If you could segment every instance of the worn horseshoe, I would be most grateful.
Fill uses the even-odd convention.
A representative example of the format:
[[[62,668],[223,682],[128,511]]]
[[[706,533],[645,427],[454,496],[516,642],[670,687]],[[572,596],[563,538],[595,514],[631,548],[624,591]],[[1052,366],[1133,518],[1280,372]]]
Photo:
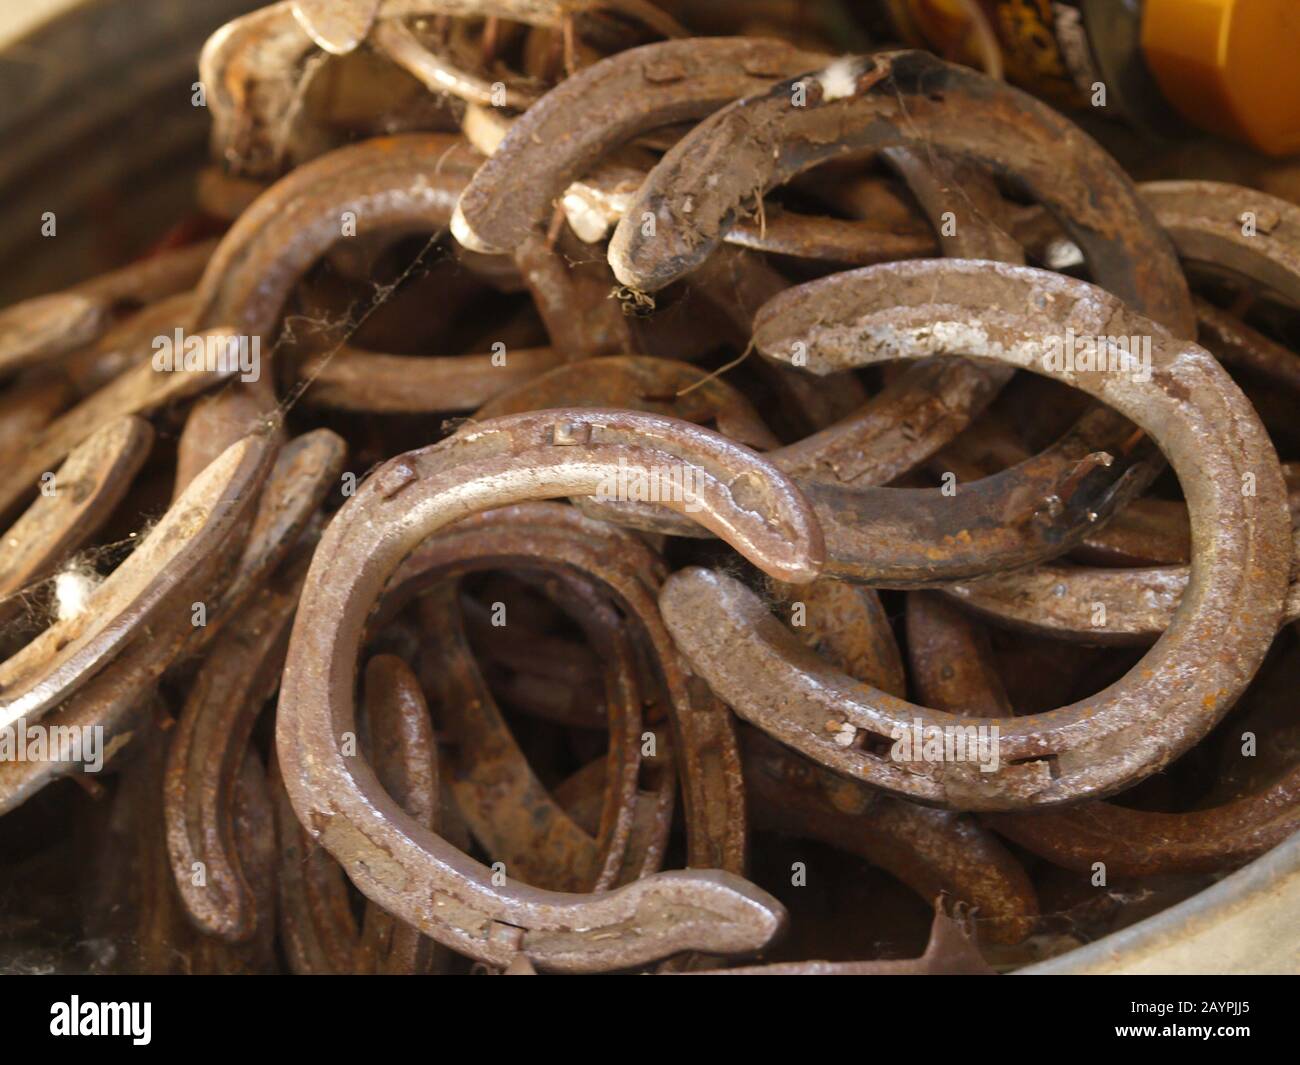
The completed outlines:
[[[888,696],[808,660],[752,593],[730,578],[698,569],[670,577],[661,598],[665,619],[694,666],[741,716],[826,766],[905,795],[972,809],[1007,809],[1109,794],[1151,774],[1196,742],[1228,711],[1262,659],[1282,615],[1291,558],[1285,486],[1272,446],[1248,403],[1215,361],[1192,343],[1174,341],[1093,286],[1032,269],[942,260],[877,267],[829,279],[855,309],[826,300],[791,307],[758,336],[771,352],[788,351],[791,338],[805,339],[813,371],[896,358],[962,351],[972,357],[993,358],[1066,381],[1108,403],[1151,435],[1171,461],[1187,496],[1193,532],[1192,582],[1165,636],[1123,680],[1095,696],[1052,711],[1007,721],[943,714]],[[838,746],[824,731],[829,720],[841,721],[880,743],[919,720],[929,725],[1000,725],[1000,766],[983,773],[966,763],[894,762],[867,749]],[[1051,369],[1045,339],[1072,327],[1079,336],[1111,332],[1122,322],[1131,334],[1152,336],[1152,377],[1144,382],[1110,372]],[[1240,487],[1246,473],[1256,478],[1258,495],[1244,497]],[[1206,648],[1214,648],[1215,669],[1205,665]],[[1024,314],[1003,313],[999,307],[1028,308]]]
[[[456,198],[480,157],[457,137],[445,134],[410,134],[388,138],[376,138],[330,152],[298,168],[264,192],[237,220],[216,250],[198,287],[196,320],[200,325],[229,320],[244,334],[260,337],[269,345],[284,302],[307,269],[340,240],[340,217],[350,211],[367,232],[436,231],[446,225]],[[344,351],[327,360],[307,360],[298,373],[307,384],[324,375],[322,404],[356,409],[357,403],[371,403],[379,410],[465,409],[530,375],[579,353],[596,329],[584,326],[569,301],[577,290],[562,259],[545,248],[528,267],[546,274],[543,281],[532,280],[540,309],[556,311],[547,321],[560,340],[553,349],[510,352],[505,368],[491,355],[420,357]],[[353,398],[341,399],[360,373],[379,375]],[[605,310],[608,286],[601,284],[599,296]]]
[[[292,634],[277,723],[277,748],[290,797],[301,822],[341,861],[363,894],[450,947],[491,964],[506,965],[520,949],[545,968],[588,971],[624,967],[689,948],[726,953],[758,949],[780,929],[784,911],[774,899],[731,874],[715,871],[656,874],[612,892],[574,897],[518,886],[492,887],[486,870],[416,823],[382,793],[368,766],[350,763],[338,750],[338,733],[350,728],[355,657],[366,611],[403,558],[430,534],[459,517],[511,502],[594,493],[621,468],[688,463],[701,474],[695,516],[760,566],[800,581],[816,576],[820,553],[816,526],[795,489],[758,456],[711,433],[670,419],[621,412],[564,410],[504,418],[463,430],[442,443],[390,460],[336,514],[317,549]]]
[[[650,173],[609,244],[610,263],[621,284],[652,293],[693,270],[716,248],[721,230],[755,196],[830,158],[870,148],[938,148],[1013,178],[1061,222],[1082,249],[1100,284],[1140,311],[1183,336],[1195,335],[1189,294],[1171,245],[1110,157],[1075,126],[1032,97],[923,52],[899,52],[839,60],[827,69],[784,82],[718,110],[679,141]],[[801,84],[806,92],[805,106],[792,106],[793,93]],[[639,226],[646,213],[657,221],[653,236]]]
[[[298,168],[266,190],[236,221],[216,249],[198,286],[199,323],[233,322],[238,333],[262,336],[267,343],[285,301],[297,280],[322,254],[341,239],[340,217],[351,210],[364,230],[435,231],[446,224],[459,191],[477,163],[477,155],[457,137],[446,134],[409,134],[371,139],[330,152]]]
[[[174,594],[197,572],[244,533],[260,486],[270,467],[270,449],[263,438],[251,436],[230,447],[192,483],[134,551],[91,594],[82,612],[53,624],[0,666],[0,725],[11,725],[20,719],[35,718],[67,698],[109,662],[159,611],[180,609]]]
[[[291,623],[305,569],[292,561],[285,572],[276,574],[337,479],[346,453],[342,441],[328,430],[318,430],[293,439],[280,451],[263,487],[240,558],[229,581],[210,608],[209,622],[192,642],[207,655],[193,683],[168,750],[163,797],[169,851],[181,899],[193,922],[207,933],[237,942],[250,936],[260,923],[234,841],[234,791],[254,722],[279,681]],[[209,875],[202,887],[193,883],[189,870],[200,861]]]
[[[53,477],[54,495],[41,495],[2,537],[8,553],[0,564],[0,625],[9,620],[22,608],[21,592],[43,578],[84,543],[106,521],[126,493],[153,445],[154,432],[149,423],[133,415],[106,424],[74,449]]]

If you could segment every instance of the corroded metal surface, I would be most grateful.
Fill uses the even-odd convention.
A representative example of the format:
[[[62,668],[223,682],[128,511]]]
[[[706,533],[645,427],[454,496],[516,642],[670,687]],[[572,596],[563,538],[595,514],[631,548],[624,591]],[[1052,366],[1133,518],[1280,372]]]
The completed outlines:
[[[334,733],[353,716],[350,675],[363,612],[401,560],[421,539],[466,513],[523,500],[596,492],[604,476],[630,463],[690,464],[701,476],[697,518],[775,575],[800,581],[816,576],[821,550],[814,523],[797,490],[772,467],[712,433],[664,418],[611,411],[563,410],[504,418],[461,431],[445,443],[389,462],[371,477],[330,526],[313,561],[290,648],[277,722],[277,746],[289,794],[300,819],[344,865],[363,893],[440,941],[485,961],[505,965],[521,947],[546,968],[584,970],[632,965],[684,949],[736,952],[758,949],[776,933],[784,916],[779,904],[748,883],[723,872],[656,874],[614,891],[573,898],[521,886],[495,887],[485,869],[408,819],[374,788],[372,771],[344,759]],[[325,571],[352,571],[344,584],[322,579]],[[405,870],[400,882],[382,873],[391,867]],[[363,560],[361,569],[343,558]]]
[[[1206,352],[1156,335],[1151,379],[1144,383],[1088,371],[1063,374],[1069,382],[1108,401],[1153,435],[1187,485],[1196,577],[1163,640],[1125,680],[1095,697],[1046,713],[1001,724],[1001,765],[990,772],[955,763],[894,763],[852,746],[839,746],[825,734],[824,722],[837,719],[867,735],[884,737],[918,719],[930,724],[992,724],[984,719],[953,720],[846,679],[824,665],[801,656],[758,601],[734,580],[702,570],[682,571],[670,580],[661,599],[667,621],[695,666],[743,717],[837,770],[904,794],[985,810],[1057,803],[1112,792],[1152,773],[1203,736],[1229,708],[1259,665],[1282,615],[1291,556],[1285,486],[1270,443],[1244,398]],[[1106,293],[1025,268],[975,268],[972,264],[938,262],[873,268],[878,286],[844,274],[793,292],[759,327],[758,344],[786,353],[797,338],[806,338],[810,367],[829,369],[872,358],[875,351],[914,357],[956,348],[1052,374],[1042,361],[1042,336],[1075,321],[1079,333],[1096,333],[1125,312]],[[994,277],[1003,288],[997,306],[1030,308],[1024,315],[985,309]],[[1260,479],[1258,496],[1242,496],[1244,474]],[[1200,670],[1209,646],[1215,647],[1215,670]],[[1158,327],[1134,322],[1133,334],[1153,335]],[[960,321],[953,321],[951,308],[965,304]],[[1234,426],[1234,438],[1223,440],[1224,425]],[[769,679],[755,684],[760,669]]]
[[[187,216],[120,215],[111,173],[152,174],[127,201],[175,202],[171,118],[123,151],[137,125],[103,125],[114,156],[38,190],[56,211],[13,260],[43,264],[0,312],[0,523],[0,814],[36,867],[76,881],[85,909],[63,929],[96,970],[211,973],[650,972],[861,975],[1000,972],[1086,944],[1029,972],[1295,968],[1276,926],[1300,803],[1300,736],[1286,707],[1300,671],[1297,471],[1295,419],[1300,211],[1240,185],[1172,180],[1138,186],[1074,124],[1015,89],[918,51],[829,58],[869,44],[789,3],[658,6],[648,0],[286,0],[228,23],[203,49],[199,85],[180,58],[140,57],[137,121],[171,80],[183,109],[212,117],[212,155]],[[10,177],[53,152],[74,126],[42,102],[19,102]],[[97,836],[93,876],[60,865],[75,832]],[[1085,945],[1248,864],[1246,871],[1120,936]],[[50,247],[74,263],[126,264],[87,280],[48,265]],[[1079,336],[1101,345],[1080,365],[1052,358]],[[210,358],[233,337],[254,352],[251,367]],[[9,179],[27,231],[39,198]],[[0,890],[28,871],[4,855]],[[83,128],[121,108],[90,101]]]

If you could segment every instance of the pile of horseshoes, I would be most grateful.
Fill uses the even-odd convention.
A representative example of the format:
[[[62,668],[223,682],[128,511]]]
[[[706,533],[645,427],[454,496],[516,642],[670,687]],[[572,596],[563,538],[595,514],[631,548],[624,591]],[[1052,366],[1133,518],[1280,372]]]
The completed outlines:
[[[87,938],[115,945],[96,965],[137,972],[453,973],[481,972],[993,973],[1060,954],[1198,892],[1300,830],[1300,727],[1286,710],[1300,669],[1294,523],[1300,500],[1300,440],[1287,418],[1300,386],[1300,357],[1287,347],[1300,299],[1300,208],[1251,189],[1197,180],[1137,184],[1076,124],[1016,88],[917,50],[845,55],[805,33],[697,37],[649,0],[283,0],[222,27],[200,57],[213,149],[182,236],[109,274],[0,310],[0,829],[25,821],[92,840],[79,921]]]

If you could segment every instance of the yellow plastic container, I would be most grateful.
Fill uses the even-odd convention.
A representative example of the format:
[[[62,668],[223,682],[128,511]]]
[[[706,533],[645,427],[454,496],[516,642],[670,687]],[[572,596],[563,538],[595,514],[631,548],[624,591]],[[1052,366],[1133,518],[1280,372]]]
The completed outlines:
[[[1272,156],[1300,152],[1300,0],[1147,0],[1143,13],[1142,46],[1149,68],[1171,104],[1192,124],[1247,143]]]

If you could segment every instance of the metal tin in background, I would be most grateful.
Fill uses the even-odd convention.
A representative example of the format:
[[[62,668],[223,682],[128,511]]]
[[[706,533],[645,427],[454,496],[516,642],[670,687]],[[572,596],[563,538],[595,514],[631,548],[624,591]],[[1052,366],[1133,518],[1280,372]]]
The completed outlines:
[[[115,266],[150,244],[193,205],[193,173],[205,154],[209,125],[207,109],[191,104],[198,54],[207,35],[229,18],[259,6],[256,0],[84,0],[12,40],[0,39],[0,213],[0,263],[0,305],[49,291]],[[43,213],[55,212],[57,238],[41,236]]]
[[[198,52],[207,36],[228,18],[261,5],[254,0],[84,0],[17,38],[6,39],[0,26],[0,218],[0,304],[60,287],[112,267],[158,237],[193,203],[193,174],[205,157],[209,124],[206,110],[191,104]],[[1065,955],[1020,970],[1025,974],[1122,973],[1300,973],[1300,837],[1299,833],[1269,853],[1192,898],[1142,922]],[[55,211],[59,227],[56,241],[40,237],[40,218],[44,211]],[[0,971],[13,971],[7,948],[0,944]]]

